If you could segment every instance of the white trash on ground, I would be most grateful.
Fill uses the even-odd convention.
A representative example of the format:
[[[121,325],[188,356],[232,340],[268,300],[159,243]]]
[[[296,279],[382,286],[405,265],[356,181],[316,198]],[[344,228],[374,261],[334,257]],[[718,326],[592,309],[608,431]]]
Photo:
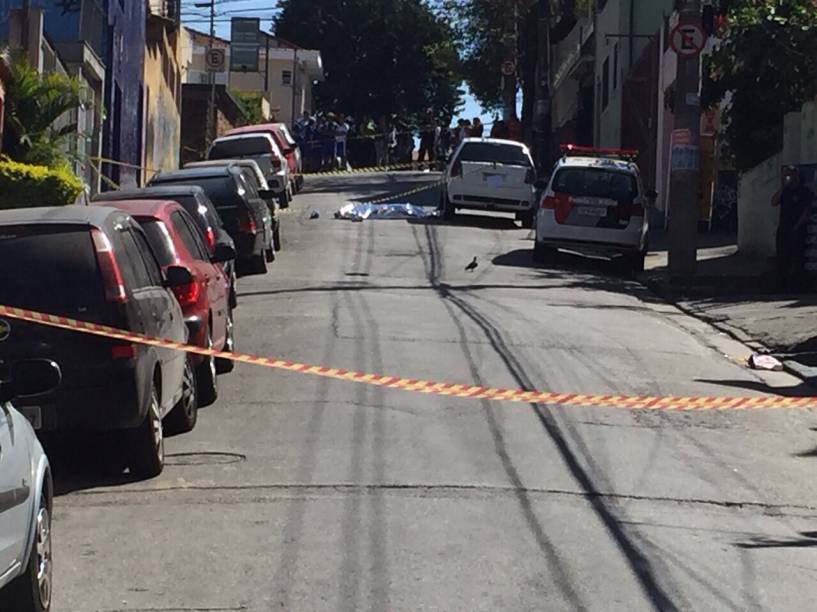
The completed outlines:
[[[778,359],[771,355],[763,354],[754,354],[748,359],[750,368],[758,370],[777,371],[782,371],[784,368],[782,363]]]

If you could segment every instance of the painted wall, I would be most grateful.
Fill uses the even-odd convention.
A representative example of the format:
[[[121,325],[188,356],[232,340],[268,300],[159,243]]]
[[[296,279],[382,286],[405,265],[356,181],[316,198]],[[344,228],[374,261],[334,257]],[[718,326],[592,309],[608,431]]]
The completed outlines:
[[[103,59],[107,68],[107,74],[105,92],[106,120],[104,125],[102,146],[103,156],[128,164],[138,166],[142,164],[143,135],[144,91],[143,82],[144,74],[146,6],[144,0],[131,0],[127,2],[116,0],[104,0],[107,19],[107,33],[103,48]],[[107,175],[122,186],[138,186],[144,174],[138,169],[125,166],[116,166],[108,169]]]
[[[769,257],[775,255],[775,235],[780,211],[770,206],[771,198],[781,186],[782,165],[802,165],[817,164],[817,102],[809,102],[804,105],[801,112],[788,114],[784,121],[784,143],[782,152],[772,157],[740,176],[738,194],[738,246],[742,252]]]
[[[145,115],[144,160],[145,172],[144,181],[149,180],[156,170],[168,170],[178,168],[181,139],[181,69],[179,60],[180,38],[178,28],[171,28],[161,19],[148,17],[144,74],[145,104]]]

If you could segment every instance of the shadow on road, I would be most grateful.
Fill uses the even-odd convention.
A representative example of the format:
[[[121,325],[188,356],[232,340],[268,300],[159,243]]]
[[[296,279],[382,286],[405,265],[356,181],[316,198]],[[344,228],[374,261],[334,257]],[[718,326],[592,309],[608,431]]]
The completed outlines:
[[[778,548],[804,548],[817,546],[817,532],[813,531],[800,532],[799,537],[780,538],[758,537],[752,538],[747,542],[742,542],[735,544],[738,548],[749,549]]]
[[[786,397],[796,398],[801,397],[810,397],[814,396],[817,389],[806,383],[801,383],[793,386],[785,387],[772,387],[758,380],[700,379],[696,379],[695,382],[714,385],[730,387]]]
[[[96,433],[92,434],[70,434],[50,435],[41,441],[50,462],[53,474],[55,496],[67,495],[74,492],[104,487],[112,487],[129,484],[145,480],[129,473],[127,462],[122,451],[122,442],[120,437],[113,433]],[[166,465],[170,465],[174,456],[166,453],[165,458]]]
[[[447,220],[438,217],[427,219],[412,219],[408,220],[409,224],[461,227],[465,227],[492,230],[516,230],[520,229],[515,220],[509,217],[502,217],[485,215],[465,214],[458,214],[453,219]]]

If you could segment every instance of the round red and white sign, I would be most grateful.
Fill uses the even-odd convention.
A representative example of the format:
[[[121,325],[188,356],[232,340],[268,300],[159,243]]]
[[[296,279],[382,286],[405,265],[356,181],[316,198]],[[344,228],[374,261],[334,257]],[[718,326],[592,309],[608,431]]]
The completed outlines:
[[[679,23],[672,31],[670,35],[670,43],[672,48],[679,56],[689,58],[695,57],[701,53],[705,46],[707,37],[701,25],[697,23]]]

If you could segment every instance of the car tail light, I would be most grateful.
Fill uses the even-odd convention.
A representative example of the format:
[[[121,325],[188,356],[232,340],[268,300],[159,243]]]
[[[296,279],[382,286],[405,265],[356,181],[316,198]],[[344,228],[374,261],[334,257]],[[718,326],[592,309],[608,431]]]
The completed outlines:
[[[194,281],[186,285],[172,288],[179,304],[183,307],[190,306],[197,303],[201,292],[201,288],[198,281],[194,280]]]
[[[536,174],[534,170],[535,169],[529,168],[526,173],[525,179],[525,183],[528,184],[534,184],[536,180]]]
[[[98,264],[102,277],[106,300],[110,302],[119,303],[124,303],[128,300],[121,272],[118,264],[115,258],[112,246],[107,236],[101,231],[97,229],[92,229],[91,234],[96,254]]]
[[[136,355],[136,345],[130,343],[125,344],[120,344],[114,345],[111,349],[111,354],[112,358],[117,359],[133,359]]]
[[[547,196],[541,200],[540,209],[554,210],[556,209],[558,202],[557,198],[553,196]]]
[[[206,229],[205,235],[206,243],[208,248],[211,252],[215,249],[216,239],[215,232],[213,228],[208,226],[207,231]]]
[[[243,233],[249,233],[253,234],[257,233],[257,225],[254,219],[251,214],[249,210],[245,210],[240,213],[239,220],[239,230]]]
[[[453,177],[461,177],[463,174],[462,162],[458,161],[452,165],[450,176]]]
[[[553,210],[555,219],[557,223],[561,224],[565,222],[572,211],[573,205],[573,201],[569,194],[559,193],[552,196],[548,196],[542,199],[541,204],[541,209],[549,210]]]
[[[282,167],[282,163],[281,159],[275,156],[273,156],[271,160],[272,162],[272,166],[277,170],[278,170]]]

